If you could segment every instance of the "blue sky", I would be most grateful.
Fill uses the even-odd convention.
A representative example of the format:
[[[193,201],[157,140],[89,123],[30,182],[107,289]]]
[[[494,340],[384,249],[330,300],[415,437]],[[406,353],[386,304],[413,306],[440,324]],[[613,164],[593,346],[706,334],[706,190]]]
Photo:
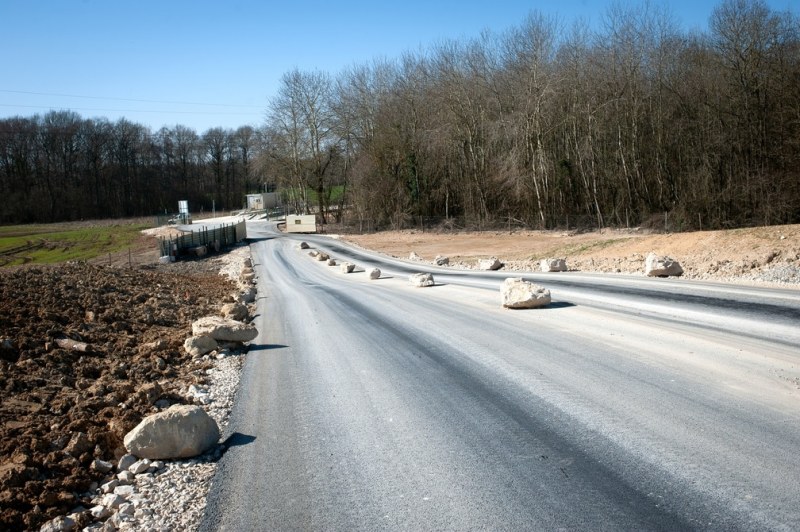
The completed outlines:
[[[154,131],[163,126],[186,125],[201,133],[214,126],[262,125],[270,98],[276,93],[281,75],[293,68],[328,71],[332,76],[352,65],[365,63],[375,58],[396,58],[406,51],[425,49],[441,40],[476,37],[485,29],[498,33],[519,24],[533,9],[554,17],[567,26],[580,16],[597,25],[613,0],[562,0],[555,2],[512,0],[477,1],[389,0],[327,2],[304,0],[259,1],[251,0],[210,1],[145,0],[0,0],[0,117],[28,116],[54,109],[72,109],[86,117],[106,117],[112,120],[122,117],[151,127]],[[681,27],[706,30],[709,15],[719,1],[683,0],[659,3],[668,6]],[[767,2],[773,9],[799,12],[800,0],[771,0]],[[642,3],[632,0],[621,3],[635,6]]]

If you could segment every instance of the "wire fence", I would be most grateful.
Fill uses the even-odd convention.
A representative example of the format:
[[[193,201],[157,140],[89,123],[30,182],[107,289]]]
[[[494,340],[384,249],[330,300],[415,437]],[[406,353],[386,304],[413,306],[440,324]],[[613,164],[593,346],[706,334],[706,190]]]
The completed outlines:
[[[211,228],[204,226],[197,230],[175,237],[163,237],[159,239],[159,249],[161,257],[169,257],[170,262],[176,260],[182,256],[189,255],[201,256],[211,251],[218,251],[235,244],[245,239],[247,234],[245,220],[236,223],[226,224]]]

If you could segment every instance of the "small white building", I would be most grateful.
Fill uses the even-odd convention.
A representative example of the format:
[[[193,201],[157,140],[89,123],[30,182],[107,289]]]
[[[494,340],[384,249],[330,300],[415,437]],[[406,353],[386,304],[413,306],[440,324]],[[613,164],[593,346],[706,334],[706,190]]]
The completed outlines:
[[[246,196],[247,202],[247,210],[264,210],[276,208],[278,205],[278,194],[275,192],[268,192],[270,193],[249,194]]]

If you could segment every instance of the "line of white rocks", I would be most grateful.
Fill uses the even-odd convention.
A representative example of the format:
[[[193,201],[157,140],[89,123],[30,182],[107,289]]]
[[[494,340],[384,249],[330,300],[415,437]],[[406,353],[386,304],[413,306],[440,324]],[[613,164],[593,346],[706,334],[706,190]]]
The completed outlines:
[[[500,290],[500,296],[502,307],[510,309],[531,309],[544,307],[550,304],[552,300],[550,290],[520,278],[506,278],[502,284]],[[409,275],[409,280],[413,287],[421,288],[435,286],[434,275],[426,271]],[[566,271],[566,265],[563,259],[550,259],[542,262],[542,271]],[[321,262],[326,261],[329,266],[335,266],[338,262],[326,253],[312,249],[307,253],[311,258]],[[503,265],[496,257],[478,262],[479,269],[490,270],[499,270]],[[381,275],[380,269],[373,268],[366,272],[371,280],[379,279]],[[449,265],[449,258],[441,256],[437,256],[434,262],[440,266]],[[354,265],[344,262],[340,265],[342,273],[349,273],[353,271]],[[305,242],[300,242],[297,247],[300,250],[307,250],[311,247]],[[409,259],[413,261],[420,261],[419,256],[412,252]]]
[[[95,459],[92,467],[107,476],[104,482],[92,487],[92,507],[88,509],[95,521],[81,530],[109,532],[119,530],[157,532],[197,530],[202,519],[211,482],[217,468],[217,462],[225,449],[223,443],[215,443],[203,454],[191,458],[164,460],[139,459],[132,454],[126,454],[115,464]],[[235,343],[226,343],[223,339],[211,349],[195,351],[193,361],[206,375],[207,385],[188,384],[180,390],[184,397],[193,399],[215,423],[215,429],[222,432],[227,425],[237,389],[245,356],[242,349],[237,349]],[[238,283],[234,304],[249,304],[255,301],[254,277],[248,245],[234,249],[219,259],[225,263],[219,272]],[[78,530],[79,515],[87,510],[78,508],[75,513],[54,519],[43,526],[42,532]],[[204,370],[210,360],[214,362],[213,367]],[[194,339],[205,333],[198,335],[193,323]],[[186,350],[192,347],[187,339]]]
[[[644,272],[647,277],[660,277],[679,276],[683,274],[683,269],[677,261],[667,256],[660,256],[650,252],[644,261]],[[466,267],[479,270],[494,271],[504,268],[505,264],[495,257],[480,259],[471,267],[461,263],[457,265],[462,268]],[[546,258],[541,260],[539,265],[542,272],[564,272],[568,270],[565,258]],[[450,262],[448,257],[437,255],[431,263],[438,266],[449,266]],[[412,251],[407,259],[414,261],[423,261],[419,255]]]

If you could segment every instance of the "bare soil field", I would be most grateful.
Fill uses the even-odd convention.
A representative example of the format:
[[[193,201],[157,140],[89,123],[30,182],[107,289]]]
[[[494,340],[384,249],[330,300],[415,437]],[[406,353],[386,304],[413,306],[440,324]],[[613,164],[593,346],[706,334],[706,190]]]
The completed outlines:
[[[496,257],[505,263],[505,269],[513,271],[538,271],[538,261],[544,258],[566,258],[569,269],[590,272],[643,274],[645,257],[650,252],[668,256],[680,262],[687,278],[715,280],[730,282],[758,282],[797,285],[800,281],[800,225],[778,226],[684,233],[653,233],[640,230],[622,230],[612,229],[590,232],[541,231],[483,232],[422,232],[417,230],[393,231],[362,235],[341,235],[343,240],[399,258],[408,258],[413,251],[424,260],[432,260],[438,255],[448,256],[453,266],[470,268],[481,258]]]
[[[0,271],[0,530],[37,529],[49,519],[89,505],[86,493],[103,475],[90,467],[94,459],[113,461],[123,454],[122,437],[152,411],[157,399],[179,404],[187,401],[177,390],[186,383],[204,383],[206,368],[191,361],[181,344],[191,333],[191,321],[216,312],[221,301],[235,289],[231,282],[218,275],[219,265],[210,260],[172,264],[128,267],[129,254],[125,252],[101,262],[124,263],[125,267],[75,262],[58,265],[16,267]],[[149,253],[147,245],[130,255],[144,261]]]

